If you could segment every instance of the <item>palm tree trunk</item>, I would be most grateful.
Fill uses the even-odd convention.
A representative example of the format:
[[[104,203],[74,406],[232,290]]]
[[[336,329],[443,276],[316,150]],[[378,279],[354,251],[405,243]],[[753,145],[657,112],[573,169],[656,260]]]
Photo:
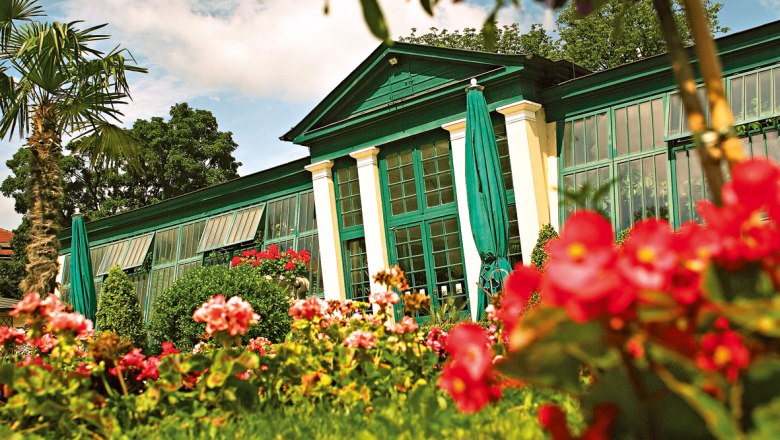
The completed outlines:
[[[24,292],[54,293],[58,268],[58,255],[59,245],[58,236],[63,196],[61,162],[62,155],[61,144],[56,128],[58,117],[54,106],[44,103],[36,108],[31,119],[31,134],[28,140],[28,147],[31,151],[30,174],[27,189],[27,195],[30,205],[28,216],[30,223],[30,237],[27,247],[28,260],[26,277],[20,285]]]

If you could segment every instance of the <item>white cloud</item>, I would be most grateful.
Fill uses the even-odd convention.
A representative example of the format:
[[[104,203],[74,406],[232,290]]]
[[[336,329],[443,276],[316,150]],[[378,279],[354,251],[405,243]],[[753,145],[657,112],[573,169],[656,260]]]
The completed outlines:
[[[106,22],[113,41],[119,42],[149,64],[154,82],[173,85],[174,90],[164,90],[165,94],[184,92],[197,96],[220,91],[236,91],[252,96],[304,101],[322,97],[329,91],[378,45],[365,26],[358,0],[331,0],[330,13],[327,17],[322,11],[325,0],[222,0],[216,3],[202,0],[168,0],[164,2],[152,0],[106,0],[99,2],[88,0],[74,0],[62,6],[69,19],[82,19],[91,24]],[[416,1],[384,0],[382,4],[394,37],[406,35],[412,27],[427,29],[432,26],[451,29],[480,26],[487,12],[482,6],[445,0],[440,6],[435,18],[428,17]],[[143,93],[141,85],[137,83],[133,88],[137,103]],[[158,90],[164,86],[156,84]]]

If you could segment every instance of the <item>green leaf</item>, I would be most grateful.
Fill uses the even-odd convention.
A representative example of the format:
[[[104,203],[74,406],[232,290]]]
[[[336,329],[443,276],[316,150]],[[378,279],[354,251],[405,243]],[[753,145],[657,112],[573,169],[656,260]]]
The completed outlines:
[[[389,32],[386,24],[385,19],[377,0],[361,0],[362,8],[365,21],[373,35],[384,41],[389,41]]]
[[[498,10],[498,6],[496,6],[487,18],[482,27],[481,33],[486,51],[491,52],[495,52],[498,33],[498,30],[496,24],[496,17]]]
[[[756,408],[753,412],[753,419],[756,429],[755,431],[750,433],[750,440],[771,440],[780,438],[780,397],[773,399],[769,404]]]
[[[693,385],[679,381],[667,370],[661,369],[657,371],[658,376],[667,386],[672,391],[686,402],[702,417],[710,432],[716,439],[728,440],[740,438],[744,437],[736,421],[723,403],[705,392],[701,389]]]
[[[421,5],[428,15],[433,16],[434,13],[433,8],[438,0],[420,0]]]
[[[736,271],[729,271],[712,264],[705,270],[704,288],[710,299],[731,302],[738,298],[772,298],[776,294],[770,277],[758,263],[752,263]]]

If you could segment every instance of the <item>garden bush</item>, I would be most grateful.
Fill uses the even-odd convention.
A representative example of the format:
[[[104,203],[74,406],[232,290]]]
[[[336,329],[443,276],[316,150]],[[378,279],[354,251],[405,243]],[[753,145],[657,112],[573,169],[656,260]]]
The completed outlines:
[[[175,346],[185,350],[190,350],[205,332],[205,324],[193,321],[192,316],[196,309],[214,295],[238,296],[250,303],[255,312],[260,315],[260,322],[251,328],[244,338],[245,344],[251,338],[264,337],[274,342],[282,341],[290,329],[291,319],[288,315],[289,300],[285,291],[277,282],[266,279],[258,270],[250,265],[240,265],[231,269],[225,266],[211,266],[195,270],[182,279],[176,281],[159,295],[155,302],[151,320],[151,335],[152,345],[157,348],[165,341],[173,342]]]
[[[539,232],[538,238],[531,254],[531,264],[537,268],[542,270],[546,261],[547,261],[548,255],[545,248],[548,242],[552,239],[558,237],[557,233],[550,223],[543,225]]]
[[[138,347],[145,347],[147,342],[147,333],[144,327],[142,314],[135,288],[127,275],[120,268],[115,266],[109,269],[109,273],[104,282],[97,308],[96,317],[96,330],[100,332],[105,331],[113,332],[131,341]]]

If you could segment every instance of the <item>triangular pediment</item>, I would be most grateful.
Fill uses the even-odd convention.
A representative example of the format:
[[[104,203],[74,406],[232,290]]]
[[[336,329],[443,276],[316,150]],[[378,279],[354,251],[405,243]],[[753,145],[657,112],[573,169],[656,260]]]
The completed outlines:
[[[483,76],[510,68],[521,70],[526,57],[519,55],[503,55],[426,46],[404,43],[396,43],[391,46],[381,45],[298,124],[282,137],[283,140],[298,142],[325,127],[332,127],[344,122],[367,117],[396,107],[412,105],[419,100],[448,88],[461,88],[466,86],[470,78]]]
[[[324,115],[312,128],[317,128],[405,101],[416,96],[422,96],[427,92],[456,82],[460,82],[479,75],[497,67],[488,65],[456,63],[451,61],[426,59],[421,57],[396,55],[388,57],[388,61],[378,65],[341,100]]]

